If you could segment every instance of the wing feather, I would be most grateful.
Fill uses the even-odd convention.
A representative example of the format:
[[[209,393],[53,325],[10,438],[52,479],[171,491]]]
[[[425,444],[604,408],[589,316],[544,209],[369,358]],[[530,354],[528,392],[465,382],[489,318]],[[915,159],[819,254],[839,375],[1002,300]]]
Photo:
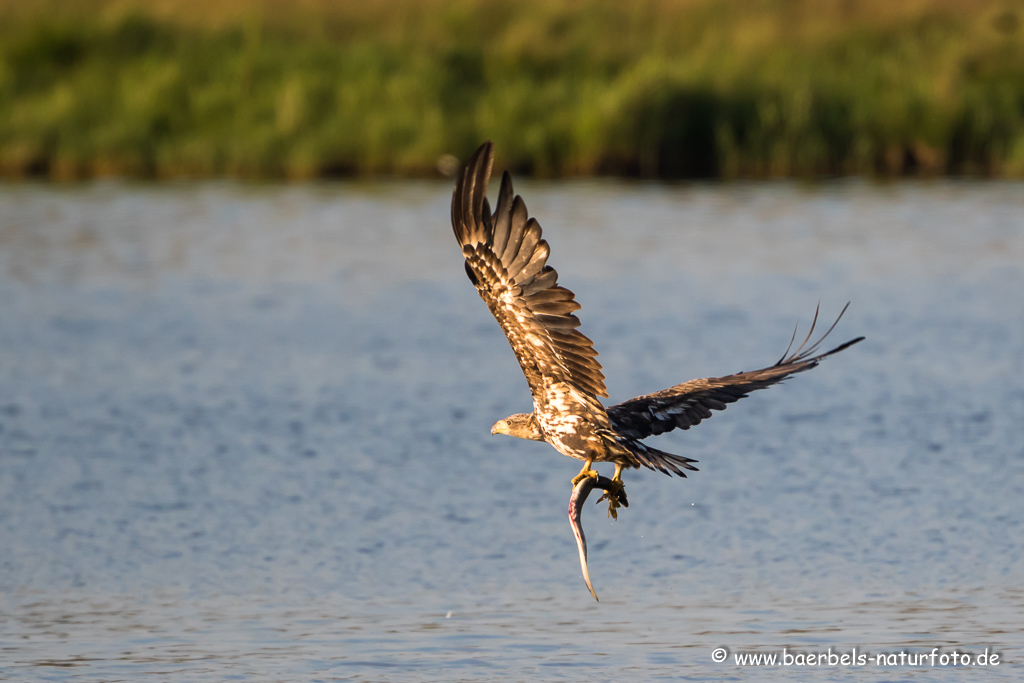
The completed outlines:
[[[834,328],[845,311],[845,306],[836,321],[820,339],[808,348],[804,348],[813,333],[814,323],[804,344],[792,354],[787,353],[775,364],[767,368],[720,377],[692,380],[664,390],[632,399],[608,408],[607,412],[617,432],[631,439],[640,439],[678,429],[687,429],[712,416],[712,410],[724,410],[727,405],[747,396],[753,391],[766,388],[800,372],[816,367],[821,360],[861,341],[862,337],[851,340],[825,353],[815,356],[810,356]]]
[[[513,261],[506,266],[509,275],[521,282],[526,282],[529,278],[521,276],[524,268],[533,255],[541,240],[541,229],[539,224],[535,219],[530,218],[527,223],[519,247],[518,252]]]
[[[530,296],[554,287],[557,281],[557,272],[549,266],[545,266],[541,273],[534,278],[531,282],[523,287],[524,295]],[[572,292],[565,289],[572,296]]]
[[[527,262],[525,263],[516,278],[524,282],[531,280],[543,270],[550,252],[549,245],[545,240],[541,239],[534,249],[532,254]],[[510,272],[515,272],[514,264],[509,268]]]
[[[572,293],[561,287],[556,286],[536,292],[536,293],[529,295],[531,303],[541,304],[543,303],[570,302],[579,307],[578,303],[574,302]]]
[[[514,195],[509,173],[503,175],[496,211],[492,214],[485,197],[493,162],[493,148],[489,141],[477,150],[458,179],[452,201],[453,230],[465,257],[467,274],[505,333],[526,377],[535,400],[545,401],[545,388],[556,382],[564,382],[593,397],[607,397],[603,373],[591,340],[578,331],[580,320],[572,313],[580,308],[572,292],[557,284],[557,272],[546,263],[551,250],[536,219],[530,218],[522,197]]]
[[[509,217],[510,227],[509,236],[505,248],[501,253],[501,259],[503,266],[507,268],[517,256],[528,221],[528,213],[524,202],[519,195],[514,197]]]
[[[511,228],[511,214],[510,209],[513,198],[513,193],[510,175],[505,171],[502,179],[497,206],[494,215],[494,232],[492,240],[494,253],[503,254],[507,246]]]
[[[580,308],[579,304],[573,301],[571,302],[566,301],[558,302],[534,302],[531,296],[529,303],[532,309],[538,313],[553,315],[558,315],[571,313]]]

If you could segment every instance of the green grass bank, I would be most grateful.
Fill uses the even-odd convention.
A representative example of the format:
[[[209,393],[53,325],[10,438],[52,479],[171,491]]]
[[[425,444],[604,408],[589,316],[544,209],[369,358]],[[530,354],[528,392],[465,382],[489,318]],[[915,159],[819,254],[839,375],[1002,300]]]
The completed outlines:
[[[649,0],[635,3],[618,0],[367,0],[360,2],[241,0],[70,0],[30,3],[0,0],[0,175],[75,178],[111,174],[146,177],[307,177],[378,174],[435,175],[445,154],[464,159],[485,137],[496,141],[500,164],[541,176],[607,174],[670,178],[938,174],[1024,177],[1024,0]]]

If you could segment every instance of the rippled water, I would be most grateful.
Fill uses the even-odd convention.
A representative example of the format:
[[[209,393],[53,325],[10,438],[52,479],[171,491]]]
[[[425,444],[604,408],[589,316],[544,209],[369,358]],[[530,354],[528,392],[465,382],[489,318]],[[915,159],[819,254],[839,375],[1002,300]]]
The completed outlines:
[[[601,182],[519,186],[545,228],[562,283],[578,292],[584,328],[601,352],[613,401],[689,379],[769,365],[781,354],[798,319],[805,325],[820,297],[825,318],[853,301],[834,338],[869,337],[816,370],[746,399],[692,430],[655,439],[660,448],[700,459],[701,471],[684,481],[645,471],[626,473],[631,505],[615,523],[591,504],[584,515],[598,605],[583,584],[565,511],[576,463],[543,444],[490,436],[492,421],[529,407],[528,391],[509,348],[467,279],[448,225],[448,184],[406,183],[297,186],[171,185],[0,186],[0,678],[114,681],[155,673],[174,680],[885,680],[1020,679],[1024,660],[1021,503],[1024,481],[1024,185],[996,183],[673,186]],[[1000,664],[962,669],[891,664],[740,667],[734,654],[783,652],[790,653],[996,652]],[[725,664],[711,660],[717,646],[729,650]]]

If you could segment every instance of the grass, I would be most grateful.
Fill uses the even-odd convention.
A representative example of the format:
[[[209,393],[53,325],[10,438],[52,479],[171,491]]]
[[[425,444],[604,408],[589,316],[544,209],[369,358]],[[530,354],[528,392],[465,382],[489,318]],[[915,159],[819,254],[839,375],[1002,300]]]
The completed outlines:
[[[1024,0],[649,0],[635,3],[616,0],[364,0],[360,2],[244,0],[70,0],[30,3],[0,0],[0,175],[72,178],[111,174],[149,177],[220,176],[302,178],[344,174],[432,175],[450,154],[464,160],[482,139],[495,140],[501,164],[541,176],[611,174],[650,177],[723,177],[942,174],[1024,177]]]

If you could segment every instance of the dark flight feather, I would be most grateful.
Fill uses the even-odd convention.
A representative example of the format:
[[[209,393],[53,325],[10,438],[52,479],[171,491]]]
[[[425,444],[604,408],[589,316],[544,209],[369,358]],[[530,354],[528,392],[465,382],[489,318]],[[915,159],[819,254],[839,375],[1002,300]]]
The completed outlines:
[[[794,353],[789,354],[793,342],[780,360],[768,368],[721,377],[692,380],[661,391],[635,398],[607,408],[607,412],[616,430],[629,438],[640,439],[661,434],[676,429],[687,429],[710,417],[713,410],[724,410],[727,405],[747,396],[753,391],[766,388],[800,372],[816,367],[821,360],[861,341],[864,337],[853,339],[825,353],[810,357],[834,328],[846,310],[847,304],[829,329],[811,346],[804,349],[813,334],[818,315],[817,309],[809,332],[802,345]]]

